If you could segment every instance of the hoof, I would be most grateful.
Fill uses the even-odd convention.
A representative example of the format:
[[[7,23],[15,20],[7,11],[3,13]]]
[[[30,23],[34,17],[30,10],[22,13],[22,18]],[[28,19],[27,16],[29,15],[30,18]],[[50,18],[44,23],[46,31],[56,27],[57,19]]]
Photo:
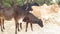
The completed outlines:
[[[17,30],[20,31],[20,29]]]
[[[27,30],[24,31],[27,32]]]
[[[3,29],[5,30],[5,26]]]
[[[5,32],[3,30],[0,31]]]

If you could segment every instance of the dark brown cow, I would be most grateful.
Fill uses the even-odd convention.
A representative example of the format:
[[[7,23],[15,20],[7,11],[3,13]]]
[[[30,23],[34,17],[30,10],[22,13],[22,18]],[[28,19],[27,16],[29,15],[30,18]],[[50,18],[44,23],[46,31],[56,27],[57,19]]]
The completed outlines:
[[[18,23],[19,19],[23,19],[21,21],[23,20],[26,15],[28,15],[29,12],[26,10],[25,10],[21,7],[17,7],[17,10],[16,8],[14,17],[16,24],[15,23],[16,27],[15,33],[17,34],[17,28],[19,32],[19,25],[20,27],[22,23],[22,22],[19,23],[19,21]],[[22,28],[23,27],[21,27],[21,28]]]
[[[28,15],[29,12],[28,11],[31,9],[29,8],[29,10],[25,10],[25,8],[23,6],[18,6],[17,4],[16,6],[10,7],[7,8],[5,7],[3,9],[2,8],[0,9],[0,15],[2,18],[0,19],[0,22],[1,22],[1,27],[4,27],[2,25],[4,25],[4,23],[2,23],[3,19],[5,19],[5,20],[11,20],[13,17],[15,21],[15,34],[17,34],[17,28],[19,32],[19,26],[21,26],[21,23],[18,22],[19,19],[24,18],[25,16]],[[21,27],[22,30],[22,27]],[[2,15],[2,16],[1,15]],[[4,18],[3,17],[4,17]],[[2,30],[3,30],[3,29]]]
[[[15,9],[15,16],[14,17],[16,24],[15,23],[16,27],[15,33],[17,34],[17,28],[19,32],[19,25],[20,25],[21,30],[22,28],[21,24],[22,25],[22,20],[28,15],[29,15],[29,11],[33,11],[32,10],[31,6],[35,6],[33,5],[38,6],[40,5],[34,5],[37,3],[33,4],[27,3],[29,4],[26,4],[22,6],[17,5],[17,7],[15,7],[14,11]],[[21,21],[20,23],[18,23],[18,20],[21,19],[20,21]],[[31,22],[31,21],[30,20],[30,22]]]
[[[43,27],[43,23],[41,19],[39,19],[32,14],[30,12],[29,15],[26,16],[23,20],[25,23],[26,21],[26,31],[27,33],[28,23],[30,23],[31,29],[33,31],[32,23],[35,23],[42,27]]]

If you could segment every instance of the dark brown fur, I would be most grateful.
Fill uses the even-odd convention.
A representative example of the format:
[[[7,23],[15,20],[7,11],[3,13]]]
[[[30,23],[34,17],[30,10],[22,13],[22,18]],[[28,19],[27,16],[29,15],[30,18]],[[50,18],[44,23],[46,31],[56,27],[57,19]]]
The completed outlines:
[[[1,30],[3,31],[2,27],[4,27],[1,25],[4,25],[4,19],[7,20],[11,20],[13,17],[15,21],[15,34],[17,34],[17,28],[19,32],[19,26],[22,25],[18,23],[18,20],[23,17],[27,15],[28,11],[23,9],[23,7],[17,6],[14,7],[7,7],[9,8],[4,7],[3,10],[1,7],[0,11],[0,15],[1,19],[0,17]],[[22,27],[21,26],[21,28],[22,28]]]
[[[23,20],[25,23],[26,21],[26,31],[27,33],[28,23],[30,23],[31,29],[33,32],[33,28],[32,23],[36,23],[40,26],[43,27],[43,23],[41,19],[39,19],[32,14],[30,12],[29,15],[26,16]]]

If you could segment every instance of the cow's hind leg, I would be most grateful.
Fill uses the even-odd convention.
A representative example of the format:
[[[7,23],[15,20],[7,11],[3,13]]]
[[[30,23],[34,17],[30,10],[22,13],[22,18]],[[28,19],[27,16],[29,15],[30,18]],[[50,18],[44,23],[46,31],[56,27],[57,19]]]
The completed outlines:
[[[3,22],[1,17],[1,30],[3,33]]]
[[[17,23],[18,31],[20,31],[19,27],[19,23]]]
[[[15,25],[15,34],[17,34],[17,22]]]
[[[20,27],[22,30],[22,23],[20,23]]]
[[[32,22],[30,23],[31,29],[33,32]]]
[[[3,29],[5,29],[4,24],[4,19],[2,20],[3,22]]]
[[[17,34],[18,22],[16,18],[14,16],[15,24],[15,34]]]
[[[27,32],[28,25],[28,21],[26,24],[26,30],[25,31]]]

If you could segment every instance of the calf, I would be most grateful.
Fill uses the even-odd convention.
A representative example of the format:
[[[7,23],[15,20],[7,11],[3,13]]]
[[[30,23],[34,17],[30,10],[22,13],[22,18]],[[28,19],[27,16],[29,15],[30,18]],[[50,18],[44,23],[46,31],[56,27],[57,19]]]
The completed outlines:
[[[32,14],[30,12],[29,15],[26,16],[23,20],[25,23],[26,21],[26,31],[27,33],[28,23],[30,23],[31,29],[33,31],[32,23],[36,23],[42,27],[43,27],[43,23],[41,19],[39,19]]]

